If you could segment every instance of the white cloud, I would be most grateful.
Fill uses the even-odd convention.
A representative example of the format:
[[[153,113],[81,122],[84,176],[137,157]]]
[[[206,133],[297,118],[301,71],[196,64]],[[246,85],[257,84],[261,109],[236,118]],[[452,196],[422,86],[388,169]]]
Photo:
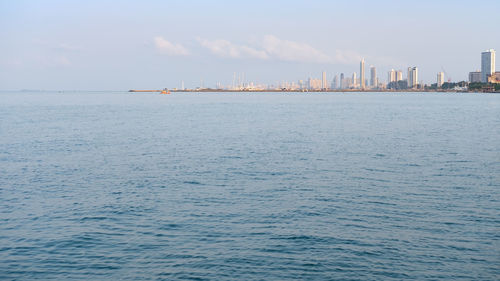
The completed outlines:
[[[224,39],[210,40],[198,38],[198,41],[202,47],[206,48],[215,55],[228,58],[247,58],[272,59],[282,61],[310,63],[321,63],[325,64],[336,63],[341,63],[345,64],[359,62],[362,56],[352,51],[333,50],[333,55],[329,55],[305,43],[280,39],[272,35],[267,35],[262,39],[255,43],[260,47],[254,47],[236,44]]]
[[[79,51],[83,50],[82,47],[67,43],[61,43],[55,46],[54,45],[54,49],[58,51],[66,51],[64,52],[70,51],[72,52]]]
[[[73,65],[70,59],[65,55],[60,55],[57,54],[53,55],[38,55],[33,57],[29,57],[27,61],[23,62],[23,66],[25,66],[29,64],[34,65],[38,65],[44,68],[50,68],[69,67]]]
[[[215,40],[209,40],[198,38],[198,42],[200,43],[202,47],[209,49],[212,53],[221,57],[240,58],[250,57],[251,58],[268,59],[268,54],[263,50],[258,50],[254,48],[248,46],[242,45],[237,45],[230,42],[226,40],[219,39]]]
[[[7,59],[4,64],[10,67],[17,68],[23,66],[23,61],[19,59],[9,58],[11,59]]]
[[[168,41],[162,37],[158,36],[154,38],[155,48],[161,53],[162,53],[174,56],[182,56],[189,55],[189,51],[183,46],[180,44],[175,44]]]
[[[334,62],[342,63],[347,64],[357,62],[359,62],[363,57],[359,54],[353,51],[337,50],[335,50]]]
[[[271,35],[265,36],[262,44],[265,51],[271,56],[280,60],[286,61],[301,62],[324,63],[328,63],[332,62],[332,58],[318,50],[307,44],[288,40],[283,40]]]
[[[70,66],[71,64],[70,60],[65,56],[56,56],[53,61],[55,65],[60,66]]]

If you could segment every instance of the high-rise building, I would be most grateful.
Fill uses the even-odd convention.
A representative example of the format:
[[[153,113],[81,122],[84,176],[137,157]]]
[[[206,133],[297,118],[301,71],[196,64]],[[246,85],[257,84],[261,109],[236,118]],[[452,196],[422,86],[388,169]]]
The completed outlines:
[[[439,72],[437,75],[437,87],[441,87],[444,83],[444,74],[443,72]]]
[[[344,89],[345,87],[345,83],[344,78],[345,80],[344,73],[341,73],[340,77],[339,86],[340,89]]]
[[[365,62],[364,58],[363,58],[360,63],[360,88],[364,90],[366,86],[365,81]]]
[[[335,75],[332,81],[331,86],[330,88],[333,89],[337,89],[338,87],[338,75]]]
[[[403,74],[402,70],[398,70],[397,72],[396,70],[396,81],[403,81]]]
[[[357,80],[357,74],[354,72],[352,76],[352,88],[356,88],[358,87]]]
[[[444,79],[444,72],[438,72],[437,75],[436,81],[437,87],[441,87],[444,83],[445,82]]]
[[[328,88],[327,83],[326,76],[326,72],[323,71],[322,74],[322,83],[321,87],[322,89],[326,89]]]
[[[469,75],[469,82],[472,83],[476,83],[481,82],[481,71],[477,71],[473,72],[470,72]]]
[[[481,82],[483,83],[487,83],[488,81],[488,76],[489,76],[495,73],[495,51],[494,49],[490,49],[483,52],[482,51],[481,58]]]
[[[370,69],[370,85],[372,88],[376,88],[378,83],[377,84],[378,80],[377,82],[376,68],[373,66],[371,66]]]
[[[408,81],[408,88],[415,88],[418,84],[418,68],[416,67],[409,67],[408,70],[407,83]]]
[[[392,82],[396,82],[396,71],[394,69],[390,69],[392,70],[388,72],[388,80],[387,82],[388,84]]]

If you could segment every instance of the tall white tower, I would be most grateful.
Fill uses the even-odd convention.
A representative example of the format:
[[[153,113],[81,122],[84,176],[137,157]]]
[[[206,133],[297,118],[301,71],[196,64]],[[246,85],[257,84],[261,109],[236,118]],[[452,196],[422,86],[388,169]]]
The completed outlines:
[[[366,86],[365,83],[365,62],[364,58],[363,58],[360,63],[360,87],[363,91],[364,90]]]
[[[398,70],[397,72],[396,70],[396,81],[402,81],[403,79],[403,74],[402,70]]]
[[[326,72],[323,71],[322,74],[322,83],[321,88],[326,90],[328,88],[327,83],[326,76]]]
[[[437,87],[440,88],[444,83],[444,74],[443,72],[439,72],[437,75]]]
[[[483,52],[482,51],[481,58],[481,82],[483,83],[487,83],[488,81],[488,76],[489,76],[495,73],[495,51],[494,49],[490,49]]]
[[[388,84],[392,82],[396,82],[397,81],[396,78],[396,71],[394,69],[390,69],[392,70],[388,72],[388,82],[387,82]]]

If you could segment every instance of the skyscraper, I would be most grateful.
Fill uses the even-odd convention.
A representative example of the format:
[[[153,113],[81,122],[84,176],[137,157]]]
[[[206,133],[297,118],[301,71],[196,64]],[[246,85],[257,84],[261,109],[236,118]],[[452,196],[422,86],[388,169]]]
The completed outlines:
[[[402,70],[398,70],[397,72],[396,70],[396,81],[402,81],[403,79],[403,74]]]
[[[340,77],[339,86],[340,89],[344,89],[345,88],[344,73],[341,73]]]
[[[373,66],[371,66],[370,69],[370,77],[371,77],[370,81],[370,85],[372,88],[376,88],[377,86],[377,84],[378,80],[377,82],[376,68]]]
[[[408,70],[407,83],[408,81],[408,88],[415,88],[418,84],[418,68],[416,67],[409,67]]]
[[[440,88],[444,83],[444,74],[443,72],[439,72],[437,75],[437,87]]]
[[[360,86],[362,90],[364,90],[366,85],[365,84],[365,62],[364,58],[363,58],[360,63]]]
[[[357,74],[354,72],[352,76],[352,86],[353,88],[357,88]]]
[[[396,82],[397,81],[396,78],[396,71],[394,69],[390,69],[392,70],[388,72],[388,80],[387,82],[388,84],[392,82]]]
[[[300,80],[298,81],[299,89],[306,89],[306,87],[303,80]]]
[[[490,49],[483,52],[482,51],[481,58],[481,82],[483,83],[487,83],[488,81],[488,76],[489,76],[495,73],[495,51],[494,49]]]
[[[326,76],[326,72],[323,71],[322,74],[322,83],[321,87],[322,89],[326,89],[328,88],[327,83]]]
[[[335,75],[332,81],[331,85],[331,89],[337,89],[338,87],[338,77],[339,76]]]

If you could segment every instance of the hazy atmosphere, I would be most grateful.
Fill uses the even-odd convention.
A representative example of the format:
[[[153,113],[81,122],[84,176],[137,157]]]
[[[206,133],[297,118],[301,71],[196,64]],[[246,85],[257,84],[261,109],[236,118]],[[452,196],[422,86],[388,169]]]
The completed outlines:
[[[359,60],[365,57],[367,66],[373,65],[378,68],[380,79],[385,80],[387,70],[418,66],[423,83],[433,83],[437,72],[444,71],[449,79],[456,81],[467,80],[468,72],[480,69],[480,51],[491,48],[500,48],[500,36],[495,35],[499,22],[497,1],[219,1],[11,1],[1,0],[0,5],[0,34],[3,43],[0,47],[0,90],[40,89],[49,90],[123,90],[138,88],[180,87],[183,80],[186,87],[213,86],[217,83],[229,84],[235,73],[244,73],[245,79],[265,83],[285,80],[294,81],[312,76],[319,77],[322,70],[326,72],[329,80],[336,74],[343,72],[349,75],[359,70]]]
[[[23,1],[0,0],[0,251],[0,279],[11,280],[371,280],[497,280],[500,275],[500,72],[495,59],[500,48],[498,1],[185,1],[111,1],[107,0]]]

